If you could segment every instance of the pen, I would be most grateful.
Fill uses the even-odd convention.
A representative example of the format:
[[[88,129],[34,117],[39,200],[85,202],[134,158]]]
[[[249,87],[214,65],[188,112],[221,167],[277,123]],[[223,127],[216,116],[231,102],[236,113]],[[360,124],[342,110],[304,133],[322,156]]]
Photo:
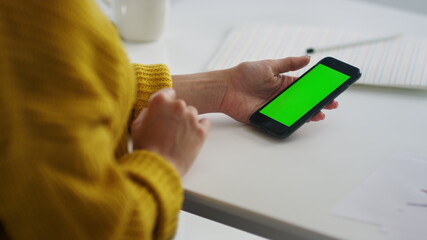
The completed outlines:
[[[306,51],[307,54],[311,54],[321,52],[338,49],[341,48],[345,48],[375,43],[384,41],[388,41],[396,39],[401,36],[400,34],[397,34],[389,36],[373,39],[363,40],[355,42],[351,42],[347,43],[334,45],[325,47],[313,48],[307,48]]]

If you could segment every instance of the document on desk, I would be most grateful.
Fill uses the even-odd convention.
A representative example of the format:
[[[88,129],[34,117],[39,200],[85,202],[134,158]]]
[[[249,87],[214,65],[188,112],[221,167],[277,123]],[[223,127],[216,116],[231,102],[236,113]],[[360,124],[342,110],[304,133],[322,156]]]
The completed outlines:
[[[325,56],[332,56],[359,67],[362,72],[362,78],[356,83],[363,84],[412,88],[427,88],[427,38],[406,36],[398,33],[371,33],[315,27],[286,25],[246,24],[231,30],[227,37],[211,60],[207,67],[208,70],[222,69],[234,66],[241,62],[265,59],[274,59],[292,56],[306,55],[308,49],[313,48],[323,49],[323,51],[312,53],[311,65],[303,69],[289,74],[297,77]]]
[[[387,236],[387,239],[395,239],[416,240],[427,239],[427,158],[407,153],[403,153],[394,156],[375,172],[358,187],[345,198],[334,210],[335,215],[373,224],[380,226]]]

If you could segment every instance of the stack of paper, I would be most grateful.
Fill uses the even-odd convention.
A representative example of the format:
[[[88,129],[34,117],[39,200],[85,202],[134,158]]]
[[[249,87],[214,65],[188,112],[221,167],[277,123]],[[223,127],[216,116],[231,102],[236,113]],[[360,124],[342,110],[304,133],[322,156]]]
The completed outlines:
[[[374,173],[363,183],[341,202],[335,209],[335,214],[341,216],[381,226],[387,235],[389,239],[421,240],[427,239],[427,158],[422,157],[410,154],[399,154],[394,157]]]
[[[333,46],[345,46],[313,54],[310,67],[323,57],[332,56],[359,67],[363,74],[358,83],[386,86],[390,86],[414,88],[427,88],[427,39],[406,36],[395,33],[391,35],[314,27],[259,24],[248,24],[236,28],[231,31],[207,67],[210,70],[232,67],[243,61],[249,61],[281,58],[291,56],[297,56],[306,55],[307,48],[323,48]],[[381,41],[373,41],[367,44],[351,45],[351,43],[365,42],[376,39],[386,39]],[[297,77],[308,68],[289,74]],[[386,38],[390,36],[400,36],[395,38]],[[350,43],[351,46],[344,47]]]

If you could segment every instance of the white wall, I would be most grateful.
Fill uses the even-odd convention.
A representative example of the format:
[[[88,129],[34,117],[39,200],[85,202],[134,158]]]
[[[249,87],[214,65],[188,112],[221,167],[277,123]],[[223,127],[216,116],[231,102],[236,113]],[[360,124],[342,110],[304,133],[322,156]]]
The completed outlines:
[[[355,1],[362,1],[371,2],[375,3],[389,6],[407,10],[427,15],[427,0],[352,0]]]
[[[386,5],[387,6],[394,7],[411,11],[423,14],[427,14],[427,0],[350,0],[353,1],[363,1],[372,2],[378,4]],[[186,1],[184,0],[171,0],[172,4],[173,3],[181,1]],[[294,0],[283,0],[286,1],[296,1]],[[312,0],[315,1],[319,1],[317,0]]]

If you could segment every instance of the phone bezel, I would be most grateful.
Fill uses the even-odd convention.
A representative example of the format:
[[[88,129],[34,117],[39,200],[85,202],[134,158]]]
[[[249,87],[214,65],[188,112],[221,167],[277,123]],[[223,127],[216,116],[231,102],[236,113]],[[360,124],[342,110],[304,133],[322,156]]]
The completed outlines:
[[[305,123],[312,117],[317,113],[323,109],[327,104],[338,96],[346,89],[357,80],[362,76],[358,68],[341,61],[332,57],[325,57],[317,63],[286,88],[261,107],[256,112],[252,114],[250,118],[250,122],[255,126],[262,129],[268,133],[276,137],[280,138],[284,138],[290,135]],[[303,77],[315,67],[319,64],[322,64],[345,74],[351,77],[343,83],[330,94],[305,114],[293,124],[291,126],[287,126],[259,112],[262,109],[285,91],[291,87],[296,82]]]

